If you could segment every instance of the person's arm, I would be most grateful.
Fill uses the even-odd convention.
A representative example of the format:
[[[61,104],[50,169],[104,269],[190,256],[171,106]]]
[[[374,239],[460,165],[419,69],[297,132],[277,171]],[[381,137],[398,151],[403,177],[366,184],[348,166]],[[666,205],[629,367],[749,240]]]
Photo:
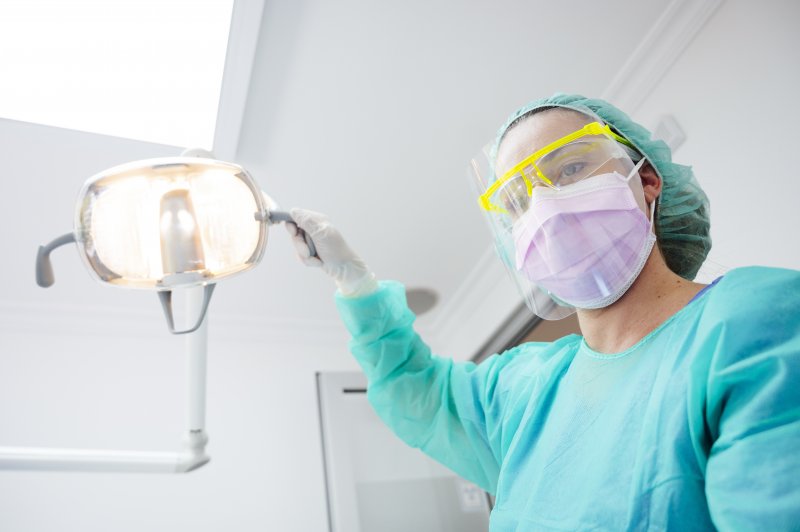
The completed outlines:
[[[347,244],[339,232],[323,214],[293,208],[291,212],[294,222],[286,225],[303,263],[320,268],[335,280],[337,287],[337,306],[352,336],[350,347],[368,378],[368,398],[378,414],[401,439],[425,452],[462,476],[491,492],[495,492],[502,458],[510,441],[516,417],[505,412],[503,404],[510,391],[514,373],[506,372],[501,376],[502,369],[526,358],[516,356],[535,348],[531,343],[523,350],[512,350],[501,356],[494,356],[477,366],[472,363],[460,363],[434,356],[413,330],[414,315],[407,307],[403,285],[391,281],[378,284],[366,264]],[[317,256],[312,255],[300,227],[313,242]]]
[[[706,471],[706,491],[711,517],[719,530],[800,530],[800,274],[786,270],[749,269],[734,279],[736,286],[710,309],[731,317],[717,322],[715,348],[707,378],[706,417],[711,444]],[[725,312],[727,305],[738,310]]]
[[[479,365],[470,362],[462,363],[432,355],[430,349],[413,330],[414,315],[406,306],[404,286],[395,282],[381,282],[378,290],[371,295],[357,298],[337,297],[337,307],[352,337],[350,348],[368,378],[368,398],[376,412],[391,429],[408,444],[421,450],[457,473],[492,493],[496,490],[502,456],[513,432],[511,416],[504,416],[503,407],[509,393],[506,380],[500,377],[503,369],[522,360],[523,349],[510,350],[501,356],[493,356]]]

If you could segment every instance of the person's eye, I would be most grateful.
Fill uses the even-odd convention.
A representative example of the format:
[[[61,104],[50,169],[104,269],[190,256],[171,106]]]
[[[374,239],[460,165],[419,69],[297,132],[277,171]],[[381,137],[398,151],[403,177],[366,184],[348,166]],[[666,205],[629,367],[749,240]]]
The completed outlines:
[[[587,166],[585,162],[579,161],[566,164],[562,167],[559,173],[559,178],[564,179],[574,178],[579,175]]]

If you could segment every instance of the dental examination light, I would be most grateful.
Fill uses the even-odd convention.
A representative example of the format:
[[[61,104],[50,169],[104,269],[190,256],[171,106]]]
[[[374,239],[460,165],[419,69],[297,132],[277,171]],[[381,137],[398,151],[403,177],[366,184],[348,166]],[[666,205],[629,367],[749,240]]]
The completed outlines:
[[[170,333],[185,335],[188,373],[188,427],[180,453],[0,447],[0,469],[29,470],[158,472],[189,472],[210,461],[205,449],[208,439],[205,429],[205,396],[207,347],[207,310],[216,284],[219,280],[254,268],[263,256],[270,224],[293,221],[287,212],[278,211],[275,202],[259,189],[253,178],[241,166],[213,159],[210,153],[199,150],[187,150],[182,156],[138,161],[112,168],[90,178],[82,187],[75,210],[74,230],[39,248],[36,261],[36,279],[39,286],[50,287],[55,281],[49,253],[62,245],[75,243],[86,267],[97,281],[121,287],[157,291]],[[179,329],[173,313],[172,296],[177,289],[186,294],[186,326]],[[306,235],[306,240],[315,255],[313,244]]]

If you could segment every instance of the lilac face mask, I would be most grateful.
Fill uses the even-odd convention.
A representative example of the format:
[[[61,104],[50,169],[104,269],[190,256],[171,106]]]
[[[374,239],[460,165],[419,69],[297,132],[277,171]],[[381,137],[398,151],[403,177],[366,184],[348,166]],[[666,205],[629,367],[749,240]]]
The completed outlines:
[[[641,271],[656,241],[652,226],[652,207],[649,220],[641,210],[628,183],[629,178],[636,175],[640,162],[628,178],[617,173],[597,175],[558,190],[541,187],[534,188],[529,209],[514,225],[512,231],[516,252],[516,268],[532,282],[550,293],[558,300],[577,308],[590,309],[603,308],[615,302],[627,291]]]

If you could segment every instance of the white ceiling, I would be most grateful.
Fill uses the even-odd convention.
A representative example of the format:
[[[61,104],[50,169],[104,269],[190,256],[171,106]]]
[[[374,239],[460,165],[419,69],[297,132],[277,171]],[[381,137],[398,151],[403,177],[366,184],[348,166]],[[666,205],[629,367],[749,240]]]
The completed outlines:
[[[645,53],[660,37],[665,19],[675,20],[675,10],[690,10],[687,2],[620,0],[568,3],[512,1],[431,2],[418,0],[392,4],[363,0],[268,2],[264,8],[248,89],[222,105],[243,110],[235,159],[252,173],[265,191],[285,207],[298,206],[326,212],[381,279],[399,279],[411,287],[433,287],[441,296],[440,305],[418,323],[431,334],[452,319],[464,320],[476,310],[465,307],[475,286],[488,287],[481,274],[497,277],[497,267],[486,262],[489,238],[465,169],[469,159],[489,139],[511,111],[532,99],[562,91],[614,97],[626,88],[624,76],[636,77],[636,64],[648,65]],[[1,218],[3,251],[2,278],[9,282],[0,298],[0,316],[8,327],[17,318],[46,329],[63,317],[85,316],[87,332],[97,323],[126,322],[141,330],[164,332],[155,296],[100,287],[86,275],[74,249],[55,252],[56,286],[44,291],[33,283],[35,246],[70,230],[74,198],[85,179],[100,170],[127,160],[180,153],[176,148],[0,119],[0,155],[5,167]],[[282,228],[272,232],[264,262],[255,270],[220,284],[212,303],[212,318],[220,323],[245,323],[253,329],[321,330],[337,326],[331,281],[299,264]],[[241,80],[242,61],[239,57],[237,74]]]

